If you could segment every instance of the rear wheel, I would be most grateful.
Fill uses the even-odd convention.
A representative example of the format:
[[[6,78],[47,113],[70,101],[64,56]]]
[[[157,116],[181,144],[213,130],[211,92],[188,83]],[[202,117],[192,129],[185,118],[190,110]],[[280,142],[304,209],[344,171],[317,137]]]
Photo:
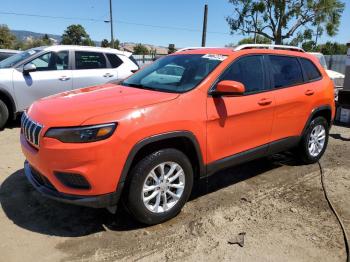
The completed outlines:
[[[9,117],[9,111],[5,103],[1,100],[0,101],[0,130],[2,130],[7,122]]]
[[[303,137],[301,141],[297,150],[297,155],[303,163],[310,164],[317,162],[323,155],[325,151],[328,144],[329,126],[327,120],[323,117],[317,117],[312,120]]]
[[[191,164],[186,155],[175,149],[162,149],[147,156],[138,162],[131,172],[131,179],[125,201],[127,207],[135,218],[137,220],[143,223],[151,225],[160,223],[167,220],[171,219],[179,213],[189,197],[192,189],[193,179],[193,172]]]

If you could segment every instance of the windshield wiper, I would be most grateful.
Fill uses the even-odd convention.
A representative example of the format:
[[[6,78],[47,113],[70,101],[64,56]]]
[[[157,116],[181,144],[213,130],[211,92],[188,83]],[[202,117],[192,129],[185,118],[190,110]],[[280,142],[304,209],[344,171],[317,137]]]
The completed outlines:
[[[120,84],[128,87],[133,87],[143,89],[155,91],[170,93],[178,93],[177,91],[173,90],[166,89],[162,88],[159,88],[147,86],[141,84],[129,83],[125,83],[123,82]]]

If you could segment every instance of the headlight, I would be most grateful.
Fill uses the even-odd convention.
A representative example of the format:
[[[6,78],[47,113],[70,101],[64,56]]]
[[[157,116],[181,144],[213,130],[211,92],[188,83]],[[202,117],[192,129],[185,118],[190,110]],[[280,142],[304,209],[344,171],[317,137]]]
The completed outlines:
[[[70,128],[71,127],[65,128],[51,128],[46,132],[45,137],[48,137],[56,139],[64,143],[85,143],[98,141],[109,138],[113,133],[116,128],[117,124],[115,122],[110,124],[106,124],[91,126],[74,127]]]

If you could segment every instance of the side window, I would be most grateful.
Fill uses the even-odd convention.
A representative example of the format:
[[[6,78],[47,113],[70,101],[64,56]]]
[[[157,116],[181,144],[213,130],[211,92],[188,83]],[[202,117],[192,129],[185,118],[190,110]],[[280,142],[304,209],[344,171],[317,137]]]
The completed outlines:
[[[274,88],[279,88],[286,87],[302,83],[304,82],[301,68],[297,58],[296,57],[280,56],[274,55],[270,55],[271,69],[274,84]]]
[[[92,52],[79,51],[75,52],[75,61],[76,69],[102,69],[107,67],[106,64],[106,59],[103,53],[93,52]]]
[[[245,93],[252,93],[261,91],[266,90],[266,85],[264,69],[263,64],[263,56],[259,55],[252,55],[254,56],[249,56],[241,58],[237,61],[232,64],[224,73],[221,77],[219,81],[227,80],[236,81],[243,83],[245,87],[246,91]]]
[[[321,74],[317,68],[314,64],[314,63],[307,59],[303,58],[300,59],[300,60],[307,77],[308,82],[309,81],[316,80],[321,78]]]
[[[108,53],[106,54],[109,61],[112,67],[112,68],[116,68],[123,64],[123,62],[117,55],[113,54],[110,54]]]
[[[69,55],[68,51],[63,51],[59,52],[56,52],[58,53],[52,52],[46,53],[36,58],[30,62],[30,63],[35,65],[37,69],[36,71],[44,71],[63,70],[67,70],[68,68],[69,59]]]

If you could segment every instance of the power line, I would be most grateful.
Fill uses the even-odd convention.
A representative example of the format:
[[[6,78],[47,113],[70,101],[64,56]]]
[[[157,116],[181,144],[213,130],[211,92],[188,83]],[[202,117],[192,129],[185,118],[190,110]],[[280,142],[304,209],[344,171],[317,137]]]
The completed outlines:
[[[72,20],[88,21],[92,22],[105,22],[105,20],[99,19],[90,18],[74,17],[53,16],[36,14],[22,13],[10,12],[0,11],[0,14],[6,15],[23,16],[31,17],[46,18],[51,19]],[[117,23],[130,25],[148,27],[152,28],[165,29],[176,30],[192,32],[201,32],[203,31],[199,29],[180,27],[164,26],[139,23],[132,22],[119,20],[117,20],[113,23]],[[217,34],[226,35],[230,35],[230,33],[221,32],[215,31],[209,31],[206,33]]]

